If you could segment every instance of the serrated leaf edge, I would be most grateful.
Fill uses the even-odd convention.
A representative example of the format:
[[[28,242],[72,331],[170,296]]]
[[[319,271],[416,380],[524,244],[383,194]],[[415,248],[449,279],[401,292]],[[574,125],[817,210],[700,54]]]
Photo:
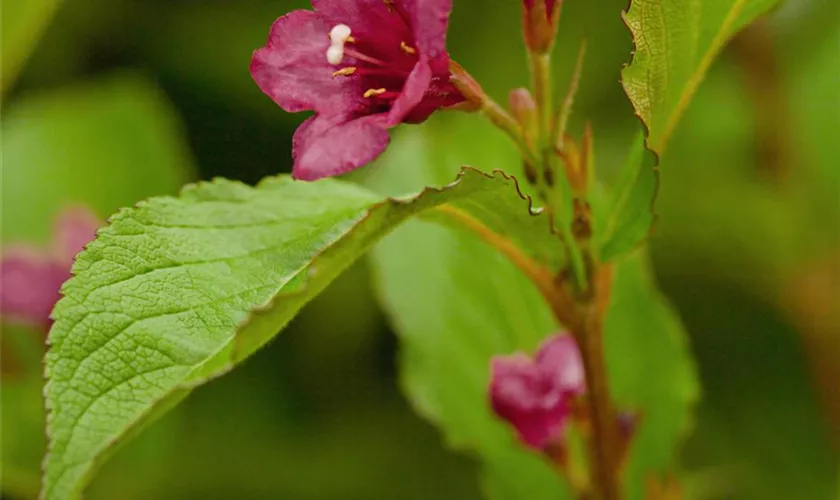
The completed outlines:
[[[310,277],[294,292],[276,294],[267,303],[250,308],[230,339],[206,359],[214,360],[217,355],[234,343],[230,358],[224,366],[200,379],[192,381],[183,381],[175,385],[163,396],[154,400],[120,433],[104,443],[92,460],[107,458],[121,443],[123,437],[137,431],[150,422],[148,418],[158,408],[160,403],[181,390],[187,391],[228,373],[236,366],[236,344],[241,332],[258,316],[265,315],[274,310],[280,300],[296,295],[305,293]],[[546,211],[534,205],[533,197],[524,193],[515,177],[497,168],[488,173],[470,166],[463,166],[452,182],[441,186],[427,186],[417,194],[400,197],[389,196],[374,204],[342,236],[318,251],[307,266],[301,269],[298,273],[317,266],[317,262],[323,254],[333,248],[369,220],[372,214],[389,205],[411,205],[431,194],[446,192],[459,186],[467,175],[479,175],[489,179],[495,179],[499,176],[506,181],[512,181],[517,196],[528,203],[528,214],[533,217],[544,215]],[[105,219],[105,224],[96,231],[94,240],[85,245],[80,253],[74,257],[70,277],[60,288],[61,297],[50,314],[51,320],[58,306],[66,297],[65,292],[67,284],[77,279],[76,260],[87,248],[102,235],[112,230],[112,224],[132,212],[157,201],[176,200],[194,191],[214,186],[237,185],[256,190],[268,183],[287,178],[286,174],[265,177],[254,186],[238,181],[217,177],[210,180],[186,184],[176,196],[170,195],[157,196],[142,200],[129,207],[124,207]],[[42,392],[46,413],[45,428],[48,443],[46,452],[41,463],[42,483],[39,498],[45,498],[46,488],[45,480],[46,467],[53,451],[52,423],[54,416],[54,408],[47,396],[50,379],[45,357],[53,349],[49,334],[46,341],[47,351],[44,357],[44,384]],[[75,485],[74,493],[79,494],[86,487],[98,467],[94,464],[88,469],[80,482]],[[546,227],[553,234],[557,235],[550,222],[550,218],[546,216]],[[396,224],[389,232],[400,225]],[[186,374],[194,373],[195,368]]]

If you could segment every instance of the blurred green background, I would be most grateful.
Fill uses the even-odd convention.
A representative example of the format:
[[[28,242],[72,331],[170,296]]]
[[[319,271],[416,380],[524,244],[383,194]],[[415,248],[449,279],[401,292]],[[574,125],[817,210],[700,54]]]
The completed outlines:
[[[681,452],[687,499],[837,499],[840,434],[840,89],[840,7],[835,0],[790,0],[733,41],[712,69],[683,120],[662,163],[658,226],[651,247],[660,284],[687,323],[704,390],[693,432]],[[86,203],[102,217],[148,196],[173,193],[189,180],[222,176],[252,183],[265,176],[290,171],[291,134],[304,116],[286,114],[260,93],[248,74],[249,54],[264,43],[272,20],[305,2],[242,0],[5,0],[2,5],[2,242],[46,243],[55,211],[69,203]],[[134,498],[467,499],[480,497],[472,459],[446,450],[437,431],[414,414],[396,386],[395,341],[371,293],[366,265],[361,262],[312,303],[284,334],[230,375],[197,390],[186,402],[120,451],[95,479],[88,498]],[[597,166],[605,180],[612,179],[639,125],[618,81],[633,46],[620,17],[627,0],[566,0],[556,58],[559,92],[564,90],[582,36],[588,38],[588,56],[571,131],[577,134],[588,119],[595,130]],[[2,498],[36,498],[43,446],[40,360],[45,334],[4,322],[2,349]],[[517,1],[454,0],[449,51],[501,102],[509,88],[528,84]]]

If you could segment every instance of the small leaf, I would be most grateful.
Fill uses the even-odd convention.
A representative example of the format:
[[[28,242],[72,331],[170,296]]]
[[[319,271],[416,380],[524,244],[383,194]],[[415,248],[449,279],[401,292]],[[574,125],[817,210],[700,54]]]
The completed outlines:
[[[571,493],[551,464],[519,443],[510,427],[492,414],[487,397],[490,357],[520,350],[533,352],[542,339],[560,329],[535,287],[498,252],[457,230],[413,220],[381,242],[373,252],[379,294],[401,340],[401,373],[404,390],[420,413],[439,426],[449,445],[477,455],[483,466],[483,486],[489,498],[502,500],[571,498]],[[696,380],[681,325],[656,292],[642,264],[642,254],[619,262],[613,300],[606,322],[606,352],[614,394],[623,409],[644,411],[645,419],[631,454],[629,498],[640,498],[646,474],[666,469],[675,456],[676,446],[689,421],[691,404],[696,397]],[[498,150],[491,136],[485,136],[441,122],[432,122],[416,130],[403,132],[387,152],[388,160],[405,166],[419,182],[432,182],[447,174],[439,170],[442,163],[461,164],[475,160],[494,161],[491,166],[507,168],[505,151]],[[405,179],[394,172],[377,172],[377,185],[404,188]]]
[[[179,198],[155,198],[118,213],[78,257],[73,278],[62,287],[64,298],[56,305],[46,361],[49,452],[44,461],[43,499],[77,498],[96,468],[123,441],[185,397],[192,388],[232,368],[273,337],[298,310],[377,240],[406,218],[446,203],[487,227],[505,234],[514,244],[526,237],[526,228],[541,228],[524,252],[532,256],[560,254],[561,242],[549,232],[548,218],[534,216],[508,176],[465,169],[454,183],[410,197],[388,200],[349,183],[332,180],[309,183],[296,182],[285,176],[266,180],[256,188],[224,180],[188,187]],[[492,200],[500,206],[519,207],[505,218],[474,199]]]
[[[633,0],[624,17],[634,39],[635,51],[632,62],[622,71],[623,86],[638,115],[648,128],[647,147],[662,155],[668,141],[695,92],[715,58],[728,41],[742,28],[775,5],[779,0]]]
[[[607,262],[637,247],[647,239],[655,219],[653,208],[659,184],[659,176],[654,155],[644,147],[644,137],[640,134],[634,142],[630,154],[609,200],[607,217],[603,235],[597,235],[602,261]]]

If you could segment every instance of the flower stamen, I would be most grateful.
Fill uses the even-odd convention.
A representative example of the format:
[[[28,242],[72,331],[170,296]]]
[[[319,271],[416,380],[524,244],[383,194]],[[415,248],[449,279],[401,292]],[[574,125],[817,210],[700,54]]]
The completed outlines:
[[[377,89],[371,88],[364,92],[363,97],[365,98],[369,98],[380,95],[386,92],[386,88],[379,88]]]
[[[408,54],[416,54],[416,50],[405,42],[401,40],[400,45],[400,49],[404,52]]]
[[[409,76],[411,72],[393,67],[379,68],[368,68],[360,67],[353,73],[359,76],[383,76],[402,77],[404,78]]]
[[[344,56],[344,51],[342,46],[338,45],[331,45],[328,49],[326,53],[326,57],[328,62],[333,65],[341,64]]]
[[[344,56],[344,45],[351,38],[351,28],[345,24],[338,24],[332,28],[329,34],[331,44],[326,53],[327,62],[334,65],[340,64]]]
[[[345,24],[338,24],[331,29],[329,36],[333,45],[342,45],[346,42],[351,38],[351,28]]]
[[[333,78],[340,76],[348,76],[352,75],[357,71],[357,67],[348,66],[350,67],[345,67],[332,73]]]
[[[357,51],[352,49],[346,50],[342,46],[342,55],[347,55],[355,58],[359,60],[364,61],[377,66],[383,67],[387,67],[389,65],[383,61],[361,53]]]

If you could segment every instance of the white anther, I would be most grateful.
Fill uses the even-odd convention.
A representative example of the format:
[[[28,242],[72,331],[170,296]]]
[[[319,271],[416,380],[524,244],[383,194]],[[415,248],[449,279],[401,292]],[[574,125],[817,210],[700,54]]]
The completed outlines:
[[[338,24],[332,28],[329,35],[333,45],[343,45],[350,38],[351,34],[351,29],[348,25],[344,24]]]
[[[334,44],[327,49],[326,56],[327,60],[330,64],[335,65],[339,64],[343,61],[344,49],[343,45],[338,44]]]
[[[331,29],[329,36],[331,41],[331,45],[326,52],[326,57],[328,62],[333,65],[336,65],[342,62],[344,54],[344,44],[350,39],[351,33],[351,28],[344,24],[338,24]]]

